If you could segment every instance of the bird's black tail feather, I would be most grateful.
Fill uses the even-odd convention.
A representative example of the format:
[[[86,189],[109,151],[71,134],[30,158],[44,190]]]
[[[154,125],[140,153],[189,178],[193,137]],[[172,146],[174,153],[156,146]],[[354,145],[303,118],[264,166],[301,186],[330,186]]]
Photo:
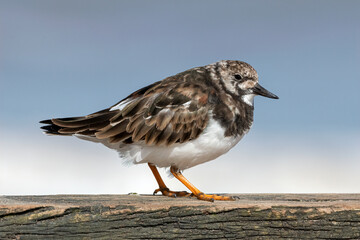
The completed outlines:
[[[47,120],[45,120],[38,122],[42,124],[48,124],[39,128],[41,128],[41,129],[45,130],[44,133],[51,135],[65,135],[58,132],[58,131],[62,128],[52,123],[53,122],[49,119]],[[65,134],[68,135],[72,135],[70,134]]]
[[[104,127],[109,124],[110,119],[117,113],[109,110],[110,109],[106,109],[99,112],[94,113],[86,116],[80,117],[59,118],[44,120],[40,121],[40,124],[46,124],[40,128],[44,130],[44,133],[51,135],[57,135],[70,136],[74,134],[86,135],[87,136],[93,136],[100,129]]]

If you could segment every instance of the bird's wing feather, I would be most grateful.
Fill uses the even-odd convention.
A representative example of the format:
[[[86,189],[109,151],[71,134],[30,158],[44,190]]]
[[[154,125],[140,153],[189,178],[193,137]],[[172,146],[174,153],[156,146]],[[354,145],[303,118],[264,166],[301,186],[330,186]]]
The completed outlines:
[[[160,85],[154,87],[150,89],[141,96],[136,97],[120,110],[117,110],[117,114],[111,118],[108,125],[95,133],[95,136],[100,139],[108,139],[112,143],[124,141],[133,142],[143,141],[149,145],[170,145],[176,142],[185,142],[197,138],[207,125],[208,121],[208,116],[207,93],[200,89],[193,86],[184,86],[182,83],[170,88]]]
[[[207,125],[209,118],[208,113],[209,109],[208,100],[208,94],[203,87],[196,85],[183,82],[170,81],[166,82],[158,82],[141,89],[135,92],[110,108],[83,117],[61,118],[46,120],[40,122],[48,125],[42,127],[48,134],[67,135],[77,134],[89,136],[101,139],[108,139],[109,142],[114,143],[121,142],[130,143],[142,141],[149,145],[170,145],[176,142],[182,143],[197,138]]]

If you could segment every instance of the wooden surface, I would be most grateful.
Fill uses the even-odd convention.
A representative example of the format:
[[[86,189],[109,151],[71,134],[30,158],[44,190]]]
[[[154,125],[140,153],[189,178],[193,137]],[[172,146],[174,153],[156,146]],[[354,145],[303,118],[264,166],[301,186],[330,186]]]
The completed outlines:
[[[0,196],[0,239],[141,239],[242,239],[360,239],[360,194],[242,194],[236,195],[236,201],[228,202],[217,201],[213,203],[201,201],[193,198],[170,198],[161,196],[139,195],[62,195],[40,196]]]

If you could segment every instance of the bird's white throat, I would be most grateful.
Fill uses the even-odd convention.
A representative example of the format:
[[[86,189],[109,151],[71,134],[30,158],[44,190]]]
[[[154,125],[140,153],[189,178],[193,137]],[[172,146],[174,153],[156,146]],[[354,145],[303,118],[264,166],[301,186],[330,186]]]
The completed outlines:
[[[247,104],[251,106],[253,106],[255,94],[248,94],[244,95],[241,97],[243,101]]]

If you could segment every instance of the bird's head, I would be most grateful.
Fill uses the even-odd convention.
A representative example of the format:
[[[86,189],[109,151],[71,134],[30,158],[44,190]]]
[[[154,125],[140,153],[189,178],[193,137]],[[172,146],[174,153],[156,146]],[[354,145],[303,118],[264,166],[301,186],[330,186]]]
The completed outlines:
[[[210,74],[213,79],[218,81],[221,86],[228,92],[236,96],[240,97],[242,101],[243,101],[249,105],[253,106],[253,100],[256,95],[260,95],[269,98],[278,99],[278,97],[261,86],[258,82],[258,75],[255,69],[250,65],[246,63],[241,61],[229,60],[224,60],[213,64],[209,65]]]

